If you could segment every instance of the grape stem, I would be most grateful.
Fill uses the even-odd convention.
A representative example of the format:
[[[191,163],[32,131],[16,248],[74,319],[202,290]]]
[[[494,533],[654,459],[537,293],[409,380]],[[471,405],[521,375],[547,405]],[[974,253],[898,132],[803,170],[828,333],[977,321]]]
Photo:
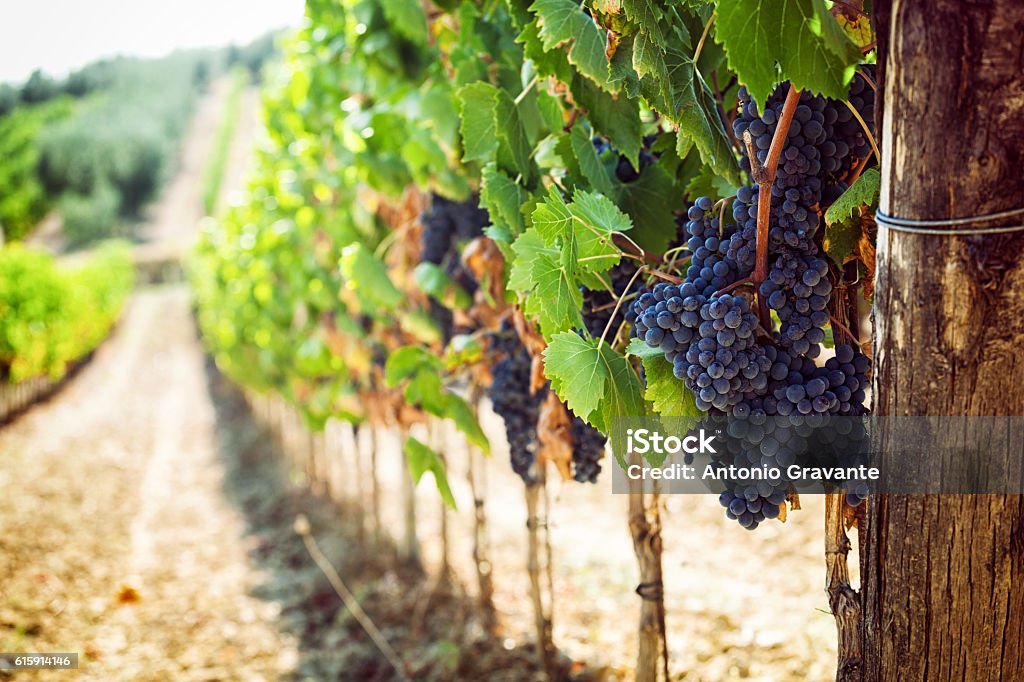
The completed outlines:
[[[749,130],[745,131],[743,137],[751,167],[751,174],[759,189],[756,244],[756,262],[752,281],[756,288],[767,278],[768,244],[769,223],[771,206],[771,189],[776,177],[780,157],[787,138],[790,125],[800,98],[801,91],[791,84],[763,167],[757,157],[753,138]],[[758,311],[761,324],[767,328],[772,328],[766,298],[758,295]]]
[[[661,256],[652,253],[645,250],[627,235],[621,232],[613,232],[612,237],[616,246],[623,250],[622,256],[632,258],[644,264],[657,265],[663,264],[666,262],[663,255]],[[668,279],[677,283],[681,283],[682,279],[678,278],[670,279],[674,276],[666,275],[663,279]],[[602,237],[598,232],[587,226],[596,236]],[[626,247],[631,248],[635,253],[627,253]],[[658,274],[656,270],[651,272]]]
[[[874,154],[879,163],[881,163],[881,158],[880,153],[873,135],[863,118],[853,105],[846,101],[845,103],[853,115],[858,121],[861,126],[871,145]]]
[[[857,346],[858,350],[860,349],[860,342],[851,330],[834,316],[830,314],[830,323],[841,330],[850,338],[851,342]]]
[[[702,35],[695,50],[695,51],[692,61],[693,65],[696,66],[709,33],[712,24],[717,13],[712,12],[704,27]]]
[[[621,306],[625,296],[620,296],[616,302],[615,306],[598,342],[598,349],[602,345]],[[644,267],[640,267],[635,272],[625,287],[624,292],[630,291],[636,280],[645,269]]]
[[[571,131],[574,126],[579,114],[579,110],[577,108],[573,108],[570,113],[570,117],[568,121],[563,128],[563,132],[568,133]]]
[[[717,291],[712,295],[716,297],[729,292],[744,285],[753,284],[753,281],[751,277],[746,277],[731,284]]]
[[[654,276],[674,284],[683,284],[686,280],[681,277],[655,269],[647,267],[647,272]]]
[[[865,69],[859,67],[858,72],[868,85],[877,93],[877,86],[875,82],[867,72]]]
[[[514,100],[514,104],[516,105],[520,104],[538,82],[540,78],[539,74],[533,75],[533,77]]]
[[[852,170],[846,182],[847,186],[852,186],[854,182],[858,179],[865,169],[872,156],[868,155],[861,160]]]

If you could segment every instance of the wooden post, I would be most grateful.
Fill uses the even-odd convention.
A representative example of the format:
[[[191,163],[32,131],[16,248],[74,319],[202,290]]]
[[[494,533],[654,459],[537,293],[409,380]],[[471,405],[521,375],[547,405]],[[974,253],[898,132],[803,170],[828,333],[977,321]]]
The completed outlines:
[[[903,0],[880,3],[887,27],[884,58],[881,210],[888,215],[912,219],[965,217],[1024,207],[1024,72],[1021,53],[1024,4],[1010,0],[966,4],[949,0]],[[863,577],[864,680],[1005,681],[1024,679],[1024,509],[1020,495],[933,495],[879,495],[868,500]],[[1024,415],[1024,233],[959,237],[880,229],[876,251],[874,411],[879,415]]]

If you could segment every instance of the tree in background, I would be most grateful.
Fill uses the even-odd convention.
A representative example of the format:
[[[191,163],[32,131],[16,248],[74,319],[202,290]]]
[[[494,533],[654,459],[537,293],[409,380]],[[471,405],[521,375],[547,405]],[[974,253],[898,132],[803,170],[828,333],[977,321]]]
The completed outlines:
[[[21,93],[21,101],[27,104],[32,104],[44,102],[56,96],[59,92],[59,88],[53,79],[43,73],[40,69],[36,69],[31,75],[22,88]]]

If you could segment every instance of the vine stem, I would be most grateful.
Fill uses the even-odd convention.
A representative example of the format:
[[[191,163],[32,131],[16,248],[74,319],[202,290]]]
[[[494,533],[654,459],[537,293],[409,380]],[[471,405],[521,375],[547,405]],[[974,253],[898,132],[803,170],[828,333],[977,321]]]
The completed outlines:
[[[847,181],[846,180],[848,186],[852,185],[860,176],[862,174],[871,158],[870,155],[863,158],[852,171]]]
[[[695,50],[695,51],[692,61],[695,66],[701,54],[704,45],[716,15],[713,11],[704,27],[702,35]]]
[[[860,347],[860,342],[854,333],[834,316],[830,314],[830,323],[838,328],[848,335],[850,339],[859,349]]]
[[[873,90],[877,92],[877,85],[865,69],[859,67],[858,72],[865,81]]]
[[[853,105],[846,101],[845,103],[853,115],[858,121],[861,126],[871,145],[872,149],[877,161],[881,164],[881,156],[873,135],[863,118]]]
[[[716,297],[748,284],[752,285],[753,281],[751,277],[746,277],[731,284],[713,293]]]
[[[616,302],[615,306],[598,342],[598,349],[604,343],[605,339],[625,297],[621,296]],[[628,292],[640,274],[646,269],[641,266],[634,274],[624,290]]]
[[[685,282],[684,278],[664,272],[659,270],[648,268],[647,272],[652,275],[673,284],[681,284]]]
[[[839,641],[837,667],[837,680],[851,680],[860,679],[862,660],[862,647],[858,630],[861,619],[860,595],[853,589],[850,583],[848,556],[851,546],[844,524],[844,493],[833,493],[826,494],[825,536],[826,591],[830,607],[836,621]]]
[[[528,83],[514,100],[514,104],[517,105],[521,103],[522,101],[539,81],[540,77],[539,74],[535,74],[529,83]]]
[[[763,167],[757,158],[753,138],[749,130],[744,132],[744,140],[751,166],[753,178],[759,188],[756,246],[756,266],[751,280],[757,288],[767,277],[768,237],[771,202],[771,190],[777,173],[778,165],[792,119],[800,98],[801,91],[791,84]],[[766,328],[772,328],[766,300],[758,293],[758,308],[760,323]]]

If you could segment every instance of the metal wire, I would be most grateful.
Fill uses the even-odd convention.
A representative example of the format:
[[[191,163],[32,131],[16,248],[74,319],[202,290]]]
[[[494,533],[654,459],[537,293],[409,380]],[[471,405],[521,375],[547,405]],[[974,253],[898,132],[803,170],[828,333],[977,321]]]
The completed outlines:
[[[1010,210],[970,217],[931,220],[923,219],[909,219],[890,216],[879,210],[875,212],[875,219],[877,224],[890,230],[915,234],[961,236],[975,236],[989,234],[1000,234],[1024,231],[1024,224],[1016,225],[992,227],[971,227],[958,229],[954,226],[965,225],[970,225],[981,222],[987,222],[1017,215],[1024,215],[1024,208]]]

